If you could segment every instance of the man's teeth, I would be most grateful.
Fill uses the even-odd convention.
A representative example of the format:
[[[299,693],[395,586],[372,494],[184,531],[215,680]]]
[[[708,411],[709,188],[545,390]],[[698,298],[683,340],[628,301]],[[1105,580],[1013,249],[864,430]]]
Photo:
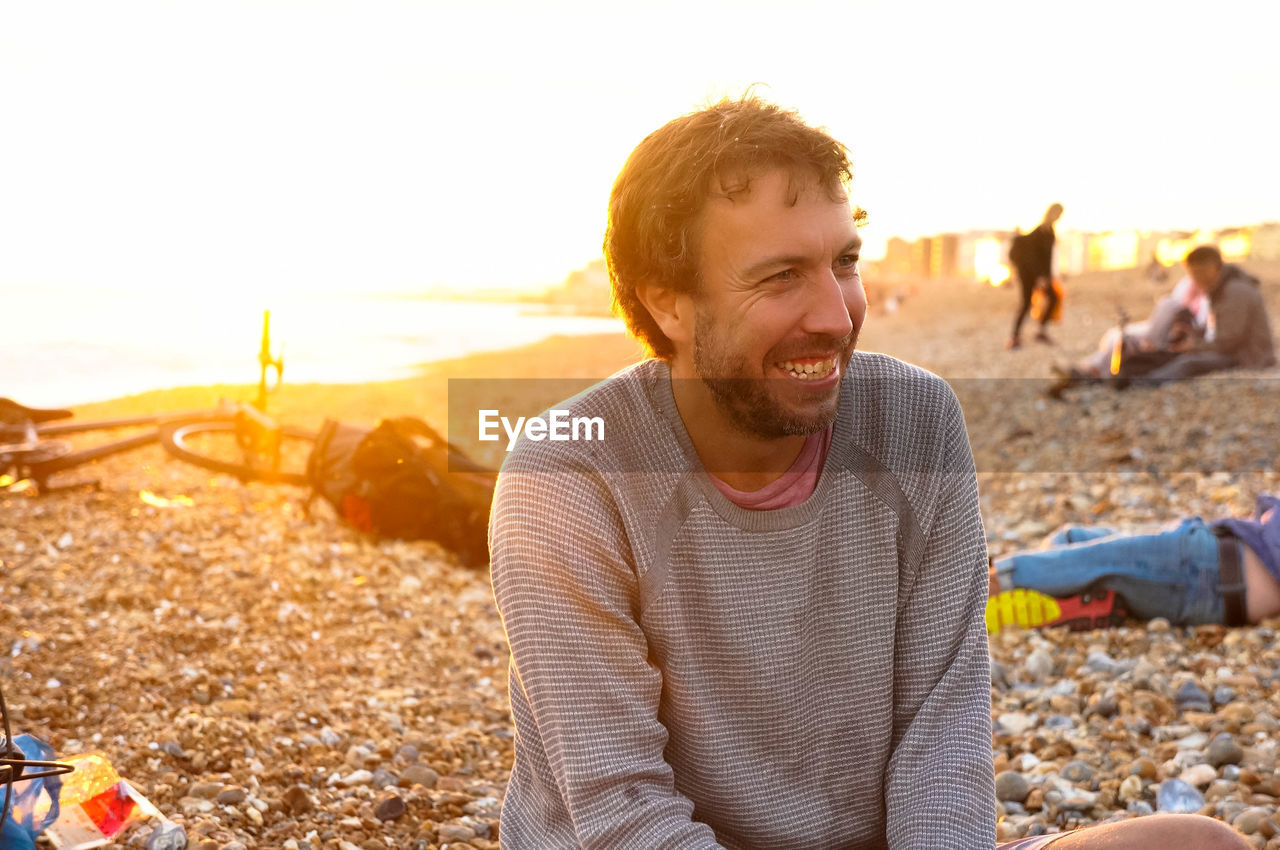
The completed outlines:
[[[812,363],[798,363],[787,361],[780,364],[791,376],[802,380],[819,379],[827,376],[835,367],[835,359]]]

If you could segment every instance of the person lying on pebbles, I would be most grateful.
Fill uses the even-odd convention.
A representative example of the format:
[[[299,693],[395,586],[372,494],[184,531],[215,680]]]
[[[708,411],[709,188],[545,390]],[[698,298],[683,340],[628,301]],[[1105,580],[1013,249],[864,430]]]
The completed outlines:
[[[1223,624],[1232,626],[1257,623],[1280,614],[1280,498],[1261,493],[1253,518],[1225,518],[1206,523],[1199,517],[1188,517],[1158,532],[1125,534],[1106,527],[1066,526],[1048,537],[1042,549],[1015,553],[995,560],[989,572],[988,632],[995,633],[1012,624],[1022,627],[1061,626],[1083,629],[1119,624],[1127,615],[1147,620],[1162,617],[1178,625]]]
[[[648,136],[632,153],[612,189],[605,247],[614,293],[630,328],[656,355],[564,403],[570,414],[601,418],[605,439],[588,441],[519,440],[499,475],[490,528],[493,588],[511,650],[510,688],[516,753],[499,825],[504,848],[810,848],[876,847],[972,850],[996,847],[989,657],[985,621],[987,565],[975,470],[958,401],[943,379],[890,357],[854,351],[867,306],[857,263],[861,242],[848,194],[850,166],[845,146],[792,113],[748,95],[678,118]],[[1073,832],[1020,840],[1015,847],[1245,848],[1245,840],[1220,821],[1196,815],[1153,815]]]

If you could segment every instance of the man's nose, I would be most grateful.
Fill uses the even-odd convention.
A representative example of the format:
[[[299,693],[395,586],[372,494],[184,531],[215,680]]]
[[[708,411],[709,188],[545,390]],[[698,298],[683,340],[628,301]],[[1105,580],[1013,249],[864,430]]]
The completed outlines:
[[[847,282],[843,283],[830,271],[826,271],[813,280],[810,288],[808,304],[802,325],[803,331],[813,334],[824,334],[837,339],[847,336],[854,328],[847,299],[846,286],[851,285]]]

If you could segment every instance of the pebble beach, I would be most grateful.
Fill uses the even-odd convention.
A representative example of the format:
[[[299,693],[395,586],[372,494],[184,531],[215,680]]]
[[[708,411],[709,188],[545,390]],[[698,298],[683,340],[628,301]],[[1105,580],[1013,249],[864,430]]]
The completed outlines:
[[[505,642],[485,571],[464,568],[434,543],[373,540],[339,523],[329,507],[299,488],[246,484],[178,462],[153,446],[66,474],[60,481],[97,480],[44,495],[20,487],[0,492],[0,679],[14,732],[36,734],[65,756],[98,751],[202,850],[486,849],[499,845],[498,817],[512,754]],[[859,348],[891,354],[947,377],[962,402],[978,469],[984,522],[992,555],[1033,546],[1062,523],[1100,523],[1119,528],[1150,527],[1188,516],[1247,515],[1258,491],[1280,492],[1280,371],[1239,373],[1155,389],[1078,388],[1059,401],[1045,397],[1050,364],[1089,353],[1121,307],[1139,319],[1166,289],[1133,271],[1096,273],[1067,281],[1063,323],[1049,328],[1058,344],[1003,350],[1017,296],[1007,288],[922,281],[892,313],[874,300]],[[1159,620],[1092,632],[1010,630],[991,638],[993,745],[1000,839],[1058,831],[1156,811],[1196,811],[1229,822],[1257,848],[1280,848],[1280,620],[1249,628],[1181,627]],[[449,378],[599,380],[638,358],[636,343],[620,336],[554,338],[521,349],[426,365],[412,379],[360,385],[285,385],[270,403],[279,420],[315,428],[324,417],[372,425],[382,416],[415,415],[441,425],[448,418]],[[222,397],[252,399],[253,387],[202,387],[154,392],[75,409],[83,419],[205,407]],[[1280,316],[1280,263],[1245,265],[1262,279],[1275,330]],[[476,458],[497,465],[502,448],[453,435]],[[140,822],[111,846],[143,847],[155,824]]]

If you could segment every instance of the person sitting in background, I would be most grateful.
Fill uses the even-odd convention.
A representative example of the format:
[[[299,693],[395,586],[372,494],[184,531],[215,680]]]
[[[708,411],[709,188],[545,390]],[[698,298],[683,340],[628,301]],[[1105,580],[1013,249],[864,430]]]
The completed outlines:
[[[1263,368],[1276,364],[1268,318],[1257,279],[1236,265],[1224,263],[1216,246],[1200,246],[1189,253],[1186,260],[1188,273],[1167,297],[1159,299],[1148,321],[1126,326],[1118,364],[1113,358],[1120,332],[1116,327],[1104,334],[1097,350],[1069,367],[1053,366],[1056,379],[1047,392],[1058,399],[1065,389],[1078,384],[1111,379],[1157,384],[1234,367]]]
[[[1199,517],[1189,517],[1159,532],[1124,534],[1105,527],[1066,526],[1048,538],[1043,549],[1020,552],[993,560],[986,616],[990,634],[1014,624],[1024,627],[1054,626],[1087,629],[1119,624],[1127,614],[1143,619],[1162,617],[1178,625],[1220,624],[1241,625],[1280,615],[1280,497],[1261,494],[1252,519],[1228,518],[1206,523]]]
[[[1208,310],[1208,298],[1191,287],[1179,286],[1170,294],[1158,300],[1147,320],[1124,325],[1122,357],[1166,351],[1170,359],[1175,355],[1173,347],[1186,341],[1202,339],[1207,326]],[[1074,382],[1102,379],[1112,374],[1112,364],[1117,342],[1121,335],[1121,328],[1115,327],[1103,334],[1096,350],[1065,370]],[[1065,371],[1055,366],[1055,370],[1059,375]]]
[[[1276,358],[1268,316],[1258,280],[1235,265],[1224,264],[1220,251],[1215,246],[1205,245],[1193,249],[1185,259],[1192,287],[1209,298],[1208,326],[1203,339],[1185,339],[1171,343],[1170,348],[1177,356],[1141,376],[1143,382],[1157,384],[1231,368],[1259,369],[1275,366]]]

